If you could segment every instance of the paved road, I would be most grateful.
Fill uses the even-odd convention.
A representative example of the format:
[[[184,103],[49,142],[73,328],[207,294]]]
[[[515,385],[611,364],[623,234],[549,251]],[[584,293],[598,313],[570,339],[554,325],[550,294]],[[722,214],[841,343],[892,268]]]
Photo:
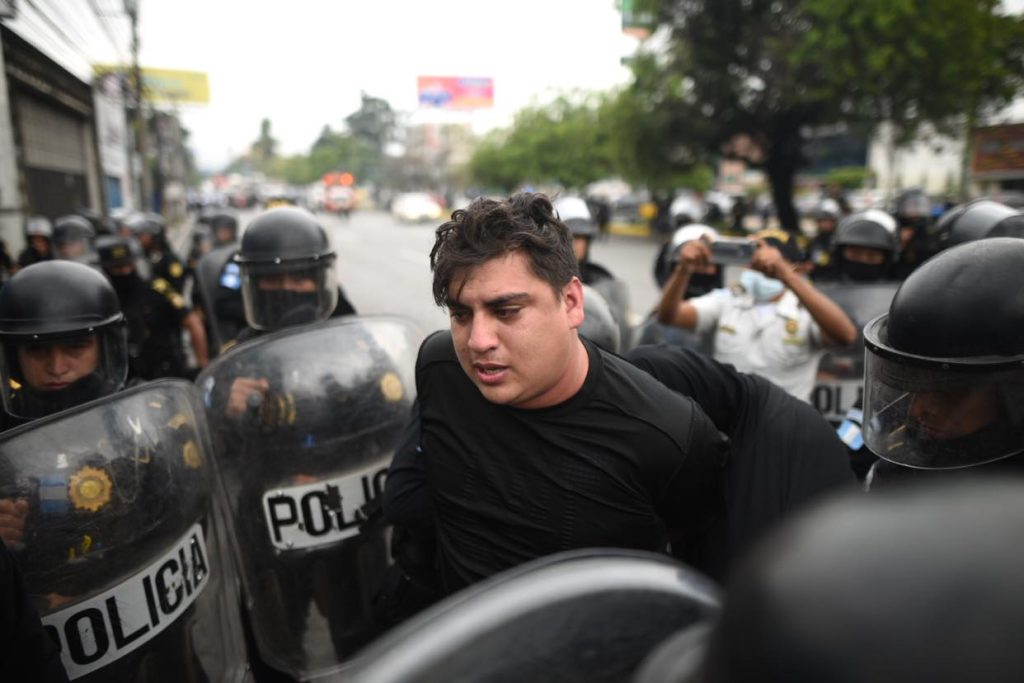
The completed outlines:
[[[338,254],[339,279],[348,297],[361,314],[395,314],[411,318],[425,333],[449,326],[446,314],[434,304],[431,293],[431,275],[429,267],[429,253],[434,241],[435,224],[401,224],[386,213],[365,211],[356,213],[348,220],[329,214],[317,214],[321,223],[328,231]],[[654,238],[632,237],[611,235],[597,240],[592,246],[592,259],[607,268],[629,287],[634,320],[638,322],[655,306],[659,293],[652,276],[653,261],[659,244]],[[243,227],[257,214],[246,210],[238,216]],[[187,231],[183,231],[176,243],[184,245]]]

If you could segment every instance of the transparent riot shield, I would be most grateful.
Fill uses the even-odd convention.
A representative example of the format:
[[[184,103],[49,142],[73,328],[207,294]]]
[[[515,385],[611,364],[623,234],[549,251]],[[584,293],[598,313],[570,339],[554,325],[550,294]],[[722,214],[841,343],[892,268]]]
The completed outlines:
[[[244,326],[244,320],[241,295],[241,278],[239,268],[230,262],[239,247],[233,244],[217,248],[202,257],[196,265],[195,274],[195,282],[210,331],[209,342],[211,357],[217,355],[223,346],[234,339]]]
[[[835,424],[842,422],[852,407],[863,400],[864,354],[863,328],[871,320],[883,313],[888,312],[891,301],[901,282],[883,282],[870,284],[836,283],[820,284],[819,290],[839,305],[850,317],[858,331],[858,337],[854,344],[844,348],[830,350],[820,359],[815,385],[811,395],[811,404],[828,419]]]
[[[455,594],[397,627],[357,655],[348,680],[381,683],[436,681],[627,681],[652,649],[678,631],[712,619],[718,613],[718,597],[713,582],[665,556],[624,550],[586,549],[546,557],[505,572]]]
[[[339,669],[353,653],[378,633],[371,602],[390,563],[387,529],[368,511],[383,491],[384,480],[400,431],[409,417],[415,389],[414,366],[421,333],[403,319],[352,316],[315,325],[288,329],[241,344],[210,364],[197,381],[204,398],[229,517],[249,621],[262,662],[298,678],[308,678]]]
[[[214,473],[204,415],[193,384],[163,379],[33,422],[0,437],[0,498],[26,502],[22,540],[9,546],[23,570],[28,591],[40,612],[45,629],[60,647],[63,663],[71,679],[86,681],[245,681],[247,668],[239,620],[224,609],[224,544],[211,522]]]

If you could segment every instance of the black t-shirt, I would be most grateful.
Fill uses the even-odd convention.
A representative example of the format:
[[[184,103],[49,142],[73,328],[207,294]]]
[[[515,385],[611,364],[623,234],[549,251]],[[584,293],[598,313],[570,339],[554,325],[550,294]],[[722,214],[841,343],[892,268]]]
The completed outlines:
[[[584,340],[590,363],[584,386],[571,399],[550,408],[527,410],[494,404],[486,400],[459,365],[450,333],[440,332],[429,337],[421,347],[416,369],[420,429],[407,434],[414,443],[399,449],[387,482],[385,510],[394,523],[415,526],[432,514],[436,525],[437,563],[445,593],[540,556],[582,547],[615,547],[654,550],[664,547],[668,530],[687,536],[703,532],[722,512],[722,477],[728,442],[692,401],[672,392],[621,359]]]
[[[727,476],[728,548],[717,545],[725,535],[709,534],[705,558],[696,562],[713,575],[722,577],[732,561],[781,519],[819,495],[855,483],[845,447],[830,424],[812,407],[760,376],[743,373],[691,350],[672,346],[661,345],[635,348],[626,358],[670,388],[694,400],[718,428],[730,438],[732,451]]]

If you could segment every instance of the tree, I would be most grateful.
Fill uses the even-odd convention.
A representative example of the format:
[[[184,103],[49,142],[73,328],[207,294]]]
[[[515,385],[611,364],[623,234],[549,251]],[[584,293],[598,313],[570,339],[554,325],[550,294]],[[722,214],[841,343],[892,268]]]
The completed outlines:
[[[272,137],[271,132],[271,121],[265,118],[261,121],[259,138],[252,144],[250,152],[254,165],[262,170],[266,170],[276,157],[277,140]]]
[[[1014,92],[1021,73],[1021,21],[997,14],[997,0],[946,0],[941,3],[922,3],[915,0],[647,0],[646,5],[669,36],[662,49],[634,67],[639,96],[671,110],[655,122],[657,133],[669,145],[740,158],[766,171],[780,220],[786,229],[797,230],[797,218],[792,203],[793,178],[803,163],[803,132],[813,127],[841,122],[893,123],[906,140],[925,122],[944,128],[986,106],[998,105]]]
[[[368,95],[364,91],[361,95],[361,107],[344,119],[351,136],[361,143],[360,149],[368,155],[364,160],[369,162],[363,172],[363,178],[379,179],[387,145],[394,140],[397,121],[395,112],[386,100]]]
[[[602,122],[599,112],[600,97],[577,93],[560,97],[548,104],[528,107],[517,112],[512,126],[507,130],[495,132],[485,138],[477,148],[470,162],[470,174],[481,186],[496,187],[509,191],[524,183],[555,183],[567,188],[579,190],[588,184],[611,174],[613,167],[613,134]]]

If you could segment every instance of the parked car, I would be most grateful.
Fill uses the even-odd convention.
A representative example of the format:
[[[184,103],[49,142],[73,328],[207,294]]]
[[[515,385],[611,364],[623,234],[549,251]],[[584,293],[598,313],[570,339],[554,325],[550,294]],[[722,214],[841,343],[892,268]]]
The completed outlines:
[[[421,222],[439,220],[443,214],[443,207],[431,194],[419,192],[400,194],[393,199],[391,205],[391,213],[397,219],[404,222]]]

